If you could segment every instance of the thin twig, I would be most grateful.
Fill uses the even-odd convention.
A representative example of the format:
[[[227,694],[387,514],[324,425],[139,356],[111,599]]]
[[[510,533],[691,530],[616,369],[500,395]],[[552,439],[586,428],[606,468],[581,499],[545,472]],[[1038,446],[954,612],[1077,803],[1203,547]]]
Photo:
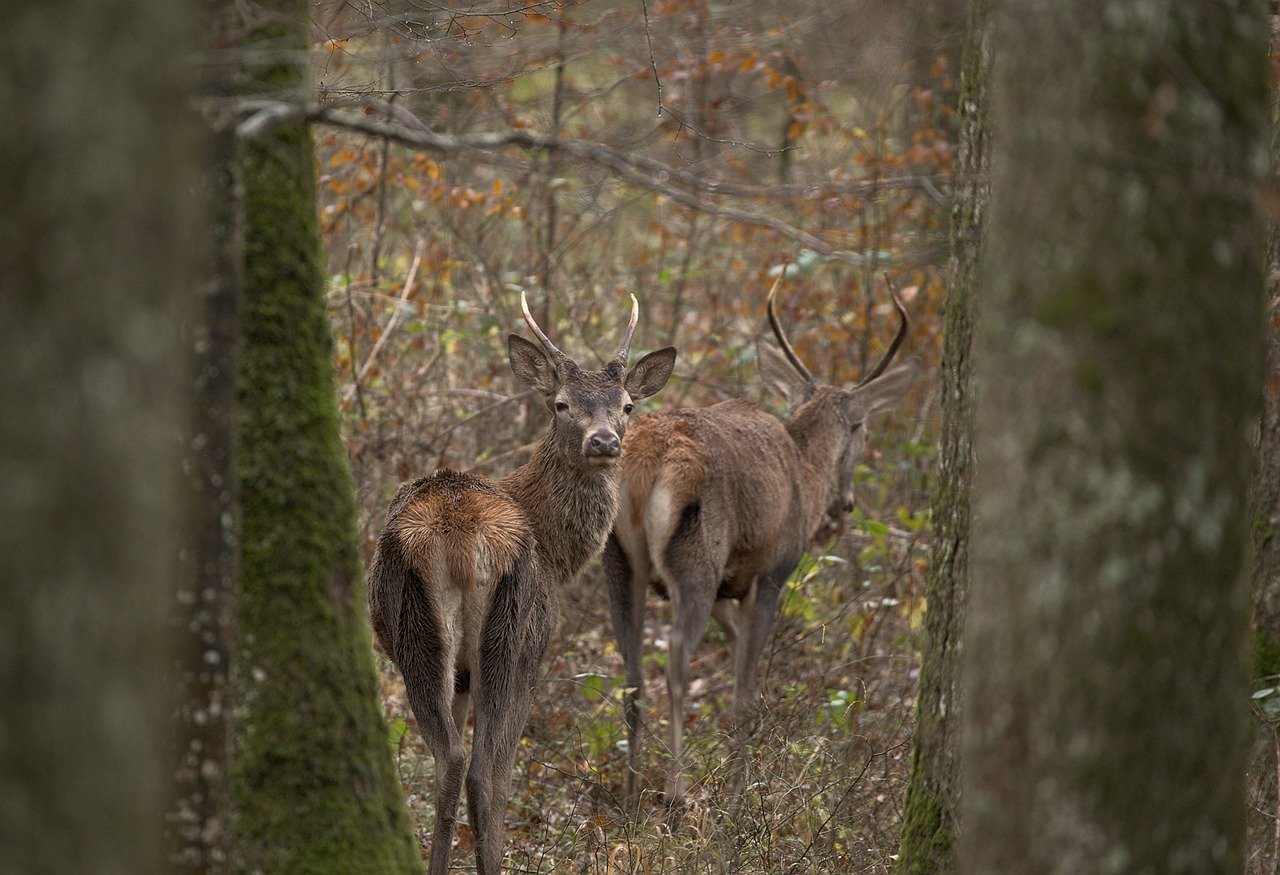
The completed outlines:
[[[657,88],[657,117],[661,117],[663,106],[663,86],[657,69],[650,29],[650,24],[646,0],[641,0],[646,40],[648,45],[649,57]]]
[[[400,295],[397,299],[392,315],[354,379],[352,385],[344,392],[343,403],[349,402],[351,398],[359,389],[360,385],[372,366],[378,354],[399,320],[403,303],[406,299],[414,283],[422,257],[423,241],[419,239],[411,266],[408,273]]]

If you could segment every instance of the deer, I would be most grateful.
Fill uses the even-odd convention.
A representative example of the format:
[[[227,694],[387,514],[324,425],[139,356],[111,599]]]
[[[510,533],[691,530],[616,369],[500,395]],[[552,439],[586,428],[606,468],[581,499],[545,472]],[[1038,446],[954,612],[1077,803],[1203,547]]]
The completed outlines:
[[[716,619],[733,647],[733,705],[738,737],[757,694],[757,661],[776,620],[782,589],[825,518],[842,519],[853,507],[852,481],[855,467],[867,444],[867,418],[898,403],[920,370],[916,359],[888,368],[908,331],[908,317],[896,294],[890,293],[900,322],[897,333],[881,360],[852,388],[821,385],[796,354],[779,322],[774,301],[781,274],[767,296],[767,317],[778,347],[757,339],[758,364],[763,382],[786,400],[793,414],[785,423],[751,400],[732,399],[703,408],[665,410],[636,418],[623,443],[622,507],[604,550],[603,561],[612,628],[625,665],[624,713],[628,736],[627,796],[636,800],[644,689],[641,655],[646,594],[651,587],[673,607],[666,672],[670,703],[670,757],[664,793],[673,810],[683,800],[687,784],[682,745],[690,658],[703,636],[710,616]]]
[[[558,620],[556,592],[601,551],[619,507],[621,445],[635,401],[653,395],[665,385],[675,367],[676,351],[672,346],[653,351],[627,369],[629,349],[640,311],[635,296],[620,350],[601,370],[587,370],[555,346],[535,321],[521,293],[522,316],[542,348],[514,332],[508,338],[508,361],[519,384],[543,397],[551,423],[526,462],[500,480],[445,469],[401,485],[391,500],[368,576],[368,605],[375,637],[403,677],[412,713],[436,763],[436,816],[430,860],[431,875],[447,872],[464,773],[470,823],[474,833],[478,873],[500,873],[505,850],[505,817],[516,750],[527,721],[538,670]],[[474,712],[469,766],[462,739],[469,710]]]

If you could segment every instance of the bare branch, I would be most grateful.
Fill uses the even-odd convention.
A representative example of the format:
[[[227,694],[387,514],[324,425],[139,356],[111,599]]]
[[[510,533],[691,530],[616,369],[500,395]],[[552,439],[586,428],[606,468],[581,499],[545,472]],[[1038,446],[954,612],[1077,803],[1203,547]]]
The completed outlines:
[[[243,101],[240,106],[251,114],[237,125],[237,134],[243,139],[257,138],[274,126],[295,121],[307,121],[381,137],[406,147],[442,154],[472,154],[479,160],[497,164],[499,158],[484,153],[512,146],[528,150],[558,151],[603,168],[624,181],[665,196],[682,206],[733,222],[768,229],[826,257],[859,266],[867,260],[861,253],[839,249],[828,241],[770,214],[709,202],[700,193],[715,195],[762,196],[779,190],[705,182],[692,173],[667,166],[655,160],[582,139],[559,137],[523,129],[515,129],[459,135],[431,131],[420,123],[402,124],[324,104],[258,100]],[[943,253],[942,246],[925,246],[898,259],[898,265],[934,263]],[[921,184],[921,176],[858,183],[868,191],[889,187]]]

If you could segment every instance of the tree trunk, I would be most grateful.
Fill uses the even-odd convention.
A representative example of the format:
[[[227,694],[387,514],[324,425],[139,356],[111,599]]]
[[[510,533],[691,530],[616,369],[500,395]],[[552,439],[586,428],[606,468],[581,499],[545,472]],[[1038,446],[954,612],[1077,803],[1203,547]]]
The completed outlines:
[[[968,872],[1104,872],[1241,871],[1244,820],[1243,779],[1246,744],[1247,490],[1262,357],[1264,228],[1256,197],[1267,164],[1266,3],[1190,4],[1167,0],[1131,5],[1089,0],[1006,0],[996,31],[990,228],[976,374],[973,581],[966,639],[961,859]]]
[[[240,252],[238,159],[234,128],[229,125],[208,134],[200,188],[210,235],[198,310],[188,337],[193,361],[193,426],[185,466],[194,498],[186,566],[179,579],[174,614],[178,700],[174,723],[173,792],[167,826],[171,871],[217,875],[228,870],[230,802],[226,784],[232,737],[232,706],[229,686],[239,559],[237,474],[235,468],[235,399],[240,297]],[[231,76],[224,54],[230,7],[220,0],[206,3],[203,96],[227,98],[232,95]]]
[[[912,771],[907,790],[897,871],[904,873],[947,872],[954,868],[953,844],[955,832],[957,666],[967,587],[971,468],[971,355],[973,319],[989,187],[989,161],[986,85],[990,69],[986,0],[970,0],[958,112],[960,136],[952,222],[952,244],[945,318],[942,370],[942,430],[939,478],[932,504],[933,536],[927,591],[926,641],[921,668]]]
[[[1280,226],[1273,216],[1267,261],[1267,283],[1269,290],[1267,361],[1267,388],[1258,441],[1258,457],[1252,487],[1254,530],[1253,590],[1254,594],[1254,675],[1259,678],[1280,675]],[[1280,125],[1276,121],[1280,105],[1273,94],[1272,117],[1272,197],[1280,200],[1280,192],[1275,189],[1277,172],[1280,168]]]
[[[352,484],[339,434],[330,332],[323,300],[323,275],[315,203],[313,141],[307,125],[288,123],[243,146],[244,226],[244,297],[238,401],[242,520],[242,584],[238,615],[236,759],[231,780],[237,812],[237,865],[245,871],[420,872],[422,856],[413,838],[379,705],[357,544]],[[251,58],[266,58],[262,66],[246,71],[264,90],[305,91],[307,1],[280,0],[254,9]]]
[[[190,300],[196,217],[188,202],[196,165],[194,127],[187,105],[196,8],[190,3],[89,0],[21,2],[0,4],[0,26],[9,40],[5,58],[6,118],[0,134],[0,190],[5,191],[5,217],[0,235],[0,512],[0,784],[0,872],[148,873],[161,871],[167,721],[167,621],[183,520],[180,427],[187,416],[182,396],[188,385],[177,331]]]

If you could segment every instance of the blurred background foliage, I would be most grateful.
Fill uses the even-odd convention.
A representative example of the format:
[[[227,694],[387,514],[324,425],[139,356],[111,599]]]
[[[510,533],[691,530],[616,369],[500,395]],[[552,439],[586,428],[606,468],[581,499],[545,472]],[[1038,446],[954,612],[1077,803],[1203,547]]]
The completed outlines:
[[[694,719],[685,740],[696,752],[693,805],[685,830],[668,831],[656,796],[644,798],[637,818],[621,807],[625,757],[620,701],[621,662],[611,640],[601,582],[594,568],[562,595],[562,618],[514,780],[511,867],[517,871],[887,871],[897,847],[924,611],[928,494],[937,425],[936,370],[939,358],[960,15],[947,4],[778,2],[535,3],[510,7],[490,2],[322,4],[314,7],[312,64],[321,101],[359,107],[365,115],[451,134],[527,130],[577,138],[665,168],[648,188],[558,151],[479,150],[441,155],[339,128],[321,129],[317,158],[331,317],[338,337],[336,371],[367,559],[395,485],[444,465],[498,476],[518,463],[547,418],[540,403],[517,392],[506,362],[505,334],[520,330],[519,293],[526,290],[538,320],[565,350],[588,361],[613,350],[631,292],[642,302],[637,352],[671,343],[681,350],[674,380],[649,406],[694,406],[746,394],[786,413],[756,387],[754,352],[769,284],[785,269],[781,311],[800,356],[826,382],[851,383],[880,355],[893,334],[889,287],[898,289],[912,320],[906,351],[923,359],[926,375],[896,412],[873,425],[871,450],[858,474],[859,508],[796,573],[765,660],[761,718],[749,743],[754,754],[746,783],[731,785],[726,771],[730,662],[718,630],[712,630],[694,660]],[[420,838],[430,833],[432,762],[413,724],[399,677],[383,659],[383,700]],[[661,786],[666,605],[650,617],[647,787]],[[779,223],[819,237],[825,255],[774,229]]]

